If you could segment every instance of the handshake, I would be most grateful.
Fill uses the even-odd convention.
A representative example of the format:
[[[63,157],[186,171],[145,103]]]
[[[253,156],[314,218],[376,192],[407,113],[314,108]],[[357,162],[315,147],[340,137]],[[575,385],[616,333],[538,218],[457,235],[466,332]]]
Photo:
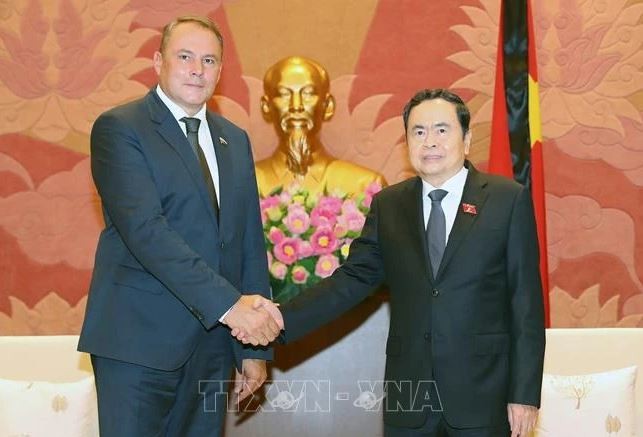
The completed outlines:
[[[231,335],[244,344],[251,344],[255,346],[261,345],[266,346],[276,338],[284,327],[284,320],[276,304],[260,295],[242,295],[240,298],[225,316],[222,321],[226,325],[231,328]]]

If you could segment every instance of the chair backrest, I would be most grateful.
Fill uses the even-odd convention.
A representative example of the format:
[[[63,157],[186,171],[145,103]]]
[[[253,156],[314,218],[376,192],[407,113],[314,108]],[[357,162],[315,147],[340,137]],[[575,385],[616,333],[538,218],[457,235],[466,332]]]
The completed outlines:
[[[545,373],[564,375],[576,375],[603,372],[638,365],[636,380],[635,397],[636,406],[635,417],[637,430],[643,431],[643,328],[576,328],[572,329],[548,329],[544,369]]]
[[[545,372],[550,374],[573,375],[602,372],[627,367],[634,365],[638,366],[636,389],[636,425],[638,430],[643,430],[643,328],[592,328],[590,329],[548,329],[545,362]],[[0,378],[22,380],[40,380],[54,382],[69,382],[82,379],[92,372],[89,356],[76,350],[78,335],[64,336],[0,336]],[[328,349],[302,366],[309,370],[315,367],[313,363],[321,359]],[[294,368],[291,372],[279,373],[279,377],[286,379],[294,377],[289,373],[297,373]],[[381,378],[380,371],[371,375],[374,379]],[[329,362],[323,367],[328,369]],[[377,326],[382,325],[379,319]],[[378,339],[378,345],[383,342]],[[364,377],[362,368],[361,377]]]
[[[70,382],[79,380],[92,373],[91,363],[88,355],[77,351],[78,335],[64,335],[62,336],[0,336],[0,378],[19,380],[33,380],[53,382]]]

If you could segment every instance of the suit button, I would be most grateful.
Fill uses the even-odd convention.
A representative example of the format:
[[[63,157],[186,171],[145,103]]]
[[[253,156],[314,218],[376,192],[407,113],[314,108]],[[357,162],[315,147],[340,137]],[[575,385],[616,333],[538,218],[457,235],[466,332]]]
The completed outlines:
[[[432,294],[434,297],[438,297],[440,293],[438,289],[434,289],[432,290]]]
[[[220,243],[220,248],[223,249],[224,249],[225,245],[225,243],[223,242]]]
[[[204,318],[203,314],[200,313],[195,307],[191,306],[189,306],[189,310],[198,320],[202,321]]]
[[[431,339],[431,334],[427,332],[425,332],[424,335],[424,339],[428,341],[432,340]]]

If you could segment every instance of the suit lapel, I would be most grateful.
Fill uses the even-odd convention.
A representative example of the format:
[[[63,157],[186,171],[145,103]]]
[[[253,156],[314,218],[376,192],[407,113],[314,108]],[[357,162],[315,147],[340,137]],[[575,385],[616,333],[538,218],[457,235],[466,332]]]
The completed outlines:
[[[472,165],[466,162],[469,171],[465,184],[461,201],[458,207],[454,224],[450,234],[443,258],[439,267],[437,276],[439,277],[452,259],[458,248],[462,242],[466,237],[477,219],[477,215],[481,213],[488,194],[485,189],[487,184],[484,178]],[[464,212],[462,204],[467,204],[475,206],[475,213]]]
[[[199,164],[198,159],[194,153],[185,135],[167,107],[162,102],[153,88],[147,95],[147,101],[150,112],[150,119],[157,125],[156,130],[167,143],[174,149],[181,159],[188,171],[196,186],[200,196],[211,216],[213,223],[218,226],[213,207],[205,183],[202,171]]]
[[[229,213],[233,207],[234,187],[234,170],[232,165],[231,148],[234,145],[228,144],[229,139],[224,136],[224,132],[222,126],[208,110],[207,115],[207,119],[215,151],[217,162],[219,178],[219,205],[220,209],[219,216],[219,224],[222,229],[227,225],[229,225],[228,220],[232,219],[233,215]]]

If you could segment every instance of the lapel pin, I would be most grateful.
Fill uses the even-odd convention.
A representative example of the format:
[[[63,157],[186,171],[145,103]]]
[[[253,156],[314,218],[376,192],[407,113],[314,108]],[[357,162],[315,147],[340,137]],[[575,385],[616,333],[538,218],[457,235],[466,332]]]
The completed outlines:
[[[462,209],[464,213],[473,215],[477,215],[477,210],[475,205],[467,203],[462,203]]]
[[[219,136],[219,140],[221,144],[226,145],[229,143],[223,138],[224,137]]]

